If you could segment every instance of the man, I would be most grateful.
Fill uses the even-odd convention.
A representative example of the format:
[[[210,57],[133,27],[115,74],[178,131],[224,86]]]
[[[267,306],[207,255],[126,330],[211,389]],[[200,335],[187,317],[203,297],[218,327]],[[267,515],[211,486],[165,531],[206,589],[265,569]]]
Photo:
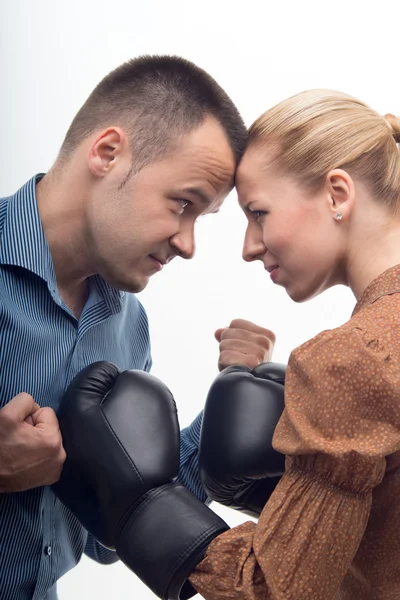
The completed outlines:
[[[48,487],[59,478],[65,455],[55,411],[68,384],[81,369],[98,360],[108,360],[122,369],[150,369],[151,361],[148,325],[145,311],[134,294],[146,287],[149,278],[176,256],[188,259],[194,255],[194,224],[198,215],[217,211],[233,185],[235,169],[244,149],[247,131],[232,101],[210,76],[190,62],[175,57],[142,57],[122,65],[102,80],[75,117],[67,133],[56,162],[47,174],[35,176],[14,195],[0,200],[0,373],[0,600],[56,599],[56,581],[78,562],[83,552],[101,563],[113,563],[117,556],[94,541]],[[216,335],[221,343],[221,366],[237,362],[263,362],[273,341],[269,332],[241,320]],[[204,501],[205,495],[197,475],[197,451],[201,416],[182,435],[180,480]]]

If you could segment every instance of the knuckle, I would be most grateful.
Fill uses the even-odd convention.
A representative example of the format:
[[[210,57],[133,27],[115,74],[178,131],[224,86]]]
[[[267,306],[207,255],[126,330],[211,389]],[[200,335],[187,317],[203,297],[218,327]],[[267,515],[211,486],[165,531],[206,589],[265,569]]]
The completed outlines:
[[[34,399],[32,395],[27,393],[28,392],[20,392],[20,393],[15,396],[14,396],[13,400],[24,401],[33,401],[34,403]]]
[[[59,461],[62,467],[65,461],[67,456],[65,450],[63,446],[62,446],[60,450],[59,457]]]
[[[243,330],[236,328],[229,328],[227,329],[226,329],[221,337],[221,340],[228,340],[228,339],[237,341],[246,337],[246,332]]]
[[[229,356],[229,352],[225,350],[223,350],[220,352],[219,361],[221,362],[226,361]]]
[[[46,418],[56,421],[57,421],[57,419],[55,411],[50,407],[46,407],[48,406],[41,408],[41,414],[46,416]]]
[[[229,338],[229,329],[225,329],[222,333],[220,337],[221,341],[225,340],[228,336]]]
[[[268,331],[269,335],[268,336],[271,341],[272,344],[275,344],[276,340],[276,335],[272,331]]]
[[[270,348],[268,352],[265,353],[264,358],[262,362],[267,362],[265,363],[272,361],[273,353],[273,348]]]
[[[47,445],[49,449],[50,450],[58,455],[59,451],[62,446],[62,440],[61,436],[59,432],[53,434],[47,438]]]
[[[248,331],[261,330],[261,327],[257,325],[251,321],[244,319],[233,319],[230,326],[235,327],[242,329],[244,329]]]
[[[244,321],[241,319],[233,319],[230,324],[230,328],[243,328]]]
[[[235,364],[239,364],[239,362],[235,356],[232,352],[225,351],[220,354],[219,361],[219,365],[225,367]]]
[[[264,349],[268,350],[273,342],[272,343],[271,339],[266,336],[262,335],[258,335],[256,339],[257,339],[257,344],[263,348]]]
[[[245,355],[241,361],[240,360],[240,364],[246,366],[252,370],[259,364],[259,362],[254,356],[250,355]]]
[[[221,353],[230,351],[232,344],[231,340],[224,339],[220,344],[219,348]]]
[[[54,483],[59,480],[60,477],[62,472],[64,463],[65,461],[65,457],[59,456],[57,456],[57,458],[52,464],[48,475],[51,480],[50,484]]]
[[[0,411],[0,426],[5,429],[9,429],[14,426],[16,421],[12,414],[8,409],[7,411],[7,405],[5,406]]]
[[[261,349],[260,350],[256,356],[257,364],[259,364],[265,361],[267,353]]]
[[[276,341],[276,335],[270,330],[263,328],[262,327],[261,332],[262,336],[268,340],[270,344],[271,342],[273,345]]]

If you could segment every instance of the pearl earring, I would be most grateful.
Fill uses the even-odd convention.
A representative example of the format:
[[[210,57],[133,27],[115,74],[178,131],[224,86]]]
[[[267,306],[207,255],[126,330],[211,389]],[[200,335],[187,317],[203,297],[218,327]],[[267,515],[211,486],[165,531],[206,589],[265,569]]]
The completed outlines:
[[[338,221],[342,220],[343,216],[342,213],[338,211],[338,212],[335,213],[334,218]]]

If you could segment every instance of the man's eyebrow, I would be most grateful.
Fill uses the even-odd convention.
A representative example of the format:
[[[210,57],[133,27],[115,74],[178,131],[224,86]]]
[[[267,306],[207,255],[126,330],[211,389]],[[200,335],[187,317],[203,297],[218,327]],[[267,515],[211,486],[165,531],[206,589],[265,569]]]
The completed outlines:
[[[210,199],[201,188],[195,187],[188,187],[186,188],[182,188],[181,192],[184,194],[190,194],[197,197],[202,203],[206,205],[210,205],[212,201]]]

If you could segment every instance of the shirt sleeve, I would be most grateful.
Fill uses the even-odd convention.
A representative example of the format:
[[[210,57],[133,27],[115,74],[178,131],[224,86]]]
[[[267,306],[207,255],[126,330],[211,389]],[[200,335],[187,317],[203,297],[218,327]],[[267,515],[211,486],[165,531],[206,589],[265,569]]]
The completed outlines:
[[[338,330],[321,334],[292,353],[289,361],[285,386],[285,409],[276,429],[273,442],[275,448],[286,455],[286,472],[263,510],[258,523],[246,523],[219,536],[210,544],[205,557],[190,577],[190,581],[205,599],[256,600],[327,600],[335,597],[350,566],[367,526],[374,487],[380,483],[384,475],[387,456],[400,449],[399,383],[394,362],[380,340],[372,339],[358,327],[343,332]]]
[[[180,452],[180,468],[178,477],[178,481],[187,488],[203,502],[208,504],[210,502],[203,487],[200,479],[198,459],[198,455],[200,436],[203,413],[200,413],[190,426],[181,431]]]
[[[107,549],[103,546],[89,533],[88,536],[84,552],[88,557],[97,562],[105,565],[112,564],[118,561],[119,559],[115,551]]]
[[[144,371],[149,372],[151,371],[152,365],[152,358],[150,352],[149,353],[145,363],[144,370]]]

